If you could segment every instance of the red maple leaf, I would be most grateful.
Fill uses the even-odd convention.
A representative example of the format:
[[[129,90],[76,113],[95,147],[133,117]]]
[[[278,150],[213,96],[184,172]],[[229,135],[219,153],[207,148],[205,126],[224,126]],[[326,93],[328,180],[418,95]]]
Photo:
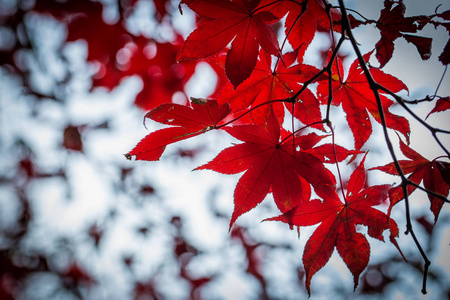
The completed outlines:
[[[423,60],[428,59],[431,55],[431,38],[405,34],[403,32],[414,33],[425,25],[428,20],[427,16],[404,17],[405,11],[405,7],[404,2],[384,1],[385,8],[381,12],[379,20],[375,23],[380,31],[381,37],[375,46],[376,50],[376,56],[382,68],[391,58],[394,50],[394,41],[400,37],[404,37],[408,42],[413,43],[416,47]],[[398,4],[393,7],[392,9],[394,3]]]
[[[230,110],[227,104],[222,105],[218,105],[215,100],[193,99],[192,104],[192,108],[187,106],[171,103],[167,103],[160,106],[147,113],[146,117],[163,124],[175,126],[174,127],[164,128],[151,133],[145,137],[125,156],[130,160],[133,155],[138,160],[143,160],[154,161],[159,159],[163,153],[167,145],[179,141],[196,136],[216,128],[219,124],[230,112]]]
[[[450,97],[447,97],[443,98],[439,98],[436,102],[435,106],[426,117],[427,119],[431,114],[444,111],[450,109]]]
[[[393,237],[399,236],[397,224],[384,213],[373,207],[382,204],[387,198],[390,185],[381,185],[364,188],[366,179],[366,173],[364,169],[365,156],[361,163],[352,174],[348,183],[344,204],[339,198],[335,190],[329,186],[318,190],[318,195],[324,200],[315,199],[301,204],[285,214],[268,219],[269,220],[286,222],[292,226],[310,226],[321,223],[314,232],[306,244],[303,256],[303,262],[306,273],[306,288],[310,294],[311,277],[322,268],[330,259],[335,247],[354,277],[354,288],[356,289],[361,272],[365,269],[369,261],[370,253],[370,246],[365,236],[356,230],[358,225],[368,226],[368,235],[384,242],[383,233],[386,229],[390,229],[391,233],[390,239],[398,249],[398,245]]]
[[[416,184],[420,184],[422,181],[425,188],[445,197],[449,194],[450,186],[450,163],[435,160],[431,161],[428,160],[412,149],[400,140],[400,148],[402,153],[411,160],[400,160],[399,163],[402,170],[405,175],[411,174],[407,178]],[[389,215],[393,206],[404,199],[404,194],[403,189],[400,185],[391,189],[389,193],[391,204],[390,202]],[[435,217],[435,222],[437,221],[439,214],[444,203],[444,201],[428,193],[428,197],[431,204],[430,208]],[[386,164],[388,165],[372,168],[374,169],[382,171],[392,175],[398,175],[398,173],[394,163]],[[407,188],[408,196],[417,188],[409,184]]]
[[[287,99],[293,96],[302,86],[301,84],[315,75],[319,70],[313,66],[302,64],[293,65],[289,67],[282,63],[278,63],[275,70],[272,70],[272,57],[261,50],[257,64],[250,77],[235,89],[231,84],[226,84],[219,94],[218,103],[229,103],[233,112],[241,111],[250,107],[254,107],[273,100],[278,100]],[[320,103],[314,95],[309,89],[305,89],[299,97],[295,105],[294,116],[305,124],[321,121]],[[263,105],[253,110],[250,114],[253,123],[261,125],[265,124],[271,110],[273,109],[282,124],[284,117],[284,106],[282,102],[275,102],[270,105]],[[288,53],[284,55],[285,64],[290,61],[289,56],[293,53]],[[287,108],[292,112],[292,105],[286,103]],[[323,129],[322,123],[315,128]],[[322,80],[327,77],[321,77]]]
[[[266,51],[273,55],[279,56],[281,52],[278,43],[277,37],[274,31],[268,24],[272,23],[278,20],[272,13],[265,11],[259,0],[238,0],[234,1],[222,0],[184,0],[180,2],[187,4],[191,9],[204,18],[198,25],[198,26],[188,37],[181,51],[178,56],[178,60],[189,59],[199,59],[207,57],[217,53],[224,48],[232,41],[231,48],[227,54],[225,68],[227,76],[232,84],[236,87],[247,78],[248,78],[255,67],[260,46]]]
[[[372,133],[372,126],[367,111],[372,115],[377,122],[381,123],[380,115],[378,109],[376,100],[363,71],[357,59],[352,63],[345,81],[341,79],[339,74],[343,74],[343,70],[341,62],[338,59],[339,73],[336,67],[333,68],[332,85],[333,100],[332,104],[337,106],[341,105],[346,114],[347,121],[355,139],[355,149],[359,150],[369,138]],[[388,109],[394,103],[381,93],[380,94],[387,127],[395,130],[403,134],[408,141],[410,132],[409,123],[405,118],[391,113]],[[398,92],[402,90],[407,90],[406,85],[401,81],[395,77],[375,68],[370,68],[370,72],[375,81],[394,92]],[[318,94],[323,104],[327,103],[329,95],[329,87],[327,81],[321,81],[318,87]],[[367,63],[372,51],[363,56]]]
[[[292,47],[298,51],[299,63],[303,60],[305,52],[312,41],[315,35],[318,30],[331,30],[330,21],[331,16],[331,22],[340,20],[340,12],[336,9],[330,9],[330,18],[328,14],[325,6],[329,2],[322,0],[310,0],[308,1],[280,1],[270,8],[270,12],[274,13],[278,17],[282,17],[287,14],[285,26],[285,32]]]
[[[270,113],[266,128],[256,125],[243,125],[224,128],[230,135],[244,142],[225,149],[215,158],[210,162],[196,169],[208,169],[225,174],[235,174],[246,171],[239,180],[234,192],[234,202],[235,206],[230,224],[230,228],[239,216],[249,211],[261,203],[271,189],[276,204],[281,212],[286,212],[301,203],[309,200],[311,194],[310,183],[316,191],[321,189],[325,185],[333,185],[335,181],[334,177],[324,166],[320,159],[298,148],[303,147],[313,147],[318,140],[314,143],[309,136],[304,143],[301,136],[294,137],[286,132],[281,133],[278,120],[274,113]],[[282,135],[286,138],[281,139]]]

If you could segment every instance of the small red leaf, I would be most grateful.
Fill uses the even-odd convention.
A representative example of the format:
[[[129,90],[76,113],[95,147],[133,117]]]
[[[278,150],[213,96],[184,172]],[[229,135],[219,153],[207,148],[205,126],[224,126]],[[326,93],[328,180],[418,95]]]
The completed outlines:
[[[126,156],[129,160],[133,155],[138,160],[143,160],[154,161],[159,159],[164,151],[167,145],[179,141],[204,133],[217,127],[216,126],[231,112],[227,104],[219,106],[215,100],[201,100],[195,99],[192,103],[192,108],[177,104],[170,103],[164,104],[147,113],[146,117],[163,124],[177,126],[161,129],[151,133],[142,139]]]
[[[450,97],[445,97],[447,98],[439,98],[436,102],[435,106],[431,112],[425,117],[428,118],[431,114],[448,110],[449,108],[450,110]]]

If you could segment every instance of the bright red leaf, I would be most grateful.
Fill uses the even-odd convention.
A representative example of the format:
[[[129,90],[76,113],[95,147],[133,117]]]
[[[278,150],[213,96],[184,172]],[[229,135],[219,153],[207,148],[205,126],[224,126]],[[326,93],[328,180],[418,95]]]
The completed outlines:
[[[224,128],[230,135],[244,142],[225,149],[209,163],[196,169],[208,169],[225,174],[235,174],[245,171],[238,182],[234,192],[234,200],[235,206],[230,224],[230,228],[238,217],[252,209],[262,202],[268,193],[272,191],[275,202],[281,212],[286,212],[299,204],[309,200],[310,194],[310,183],[316,191],[321,189],[326,185],[334,185],[335,179],[318,158],[296,147],[302,145],[302,137],[286,136],[286,140],[281,140],[280,125],[275,115],[271,112],[266,128],[256,125],[243,125]],[[311,147],[316,143],[312,143],[309,135],[305,144]]]
[[[387,198],[390,185],[382,185],[365,188],[366,173],[364,169],[364,159],[351,176],[348,184],[344,204],[339,198],[335,190],[329,186],[319,190],[317,194],[324,200],[316,199],[302,203],[290,211],[282,215],[268,219],[274,221],[281,221],[294,226],[310,226],[320,223],[306,244],[303,256],[303,262],[306,273],[306,287],[309,294],[311,280],[314,274],[327,264],[335,247],[354,277],[354,288],[356,289],[361,272],[365,269],[369,261],[370,253],[370,246],[365,236],[357,230],[357,225],[368,226],[368,235],[384,242],[383,232],[389,228],[391,232],[391,241],[398,247],[394,237],[398,236],[398,228],[394,220],[390,219],[386,214],[373,207],[383,203]]]
[[[310,0],[308,1],[281,1],[270,7],[270,11],[279,17],[282,17],[287,14],[285,28],[285,32],[292,47],[298,51],[299,62],[303,61],[303,57],[306,50],[312,41],[316,33],[319,29],[328,31],[331,30],[330,19],[326,10],[325,5],[328,1],[318,0]],[[336,9],[330,9],[331,23],[340,19],[340,12]]]
[[[192,108],[178,104],[168,103],[160,106],[147,113],[146,117],[163,124],[175,126],[161,129],[151,133],[145,137],[125,156],[130,160],[133,155],[138,160],[143,160],[154,161],[159,159],[164,151],[167,145],[179,141],[196,136],[216,128],[219,124],[230,112],[228,105],[218,105],[215,100],[195,99],[192,102]]]
[[[250,107],[254,107],[270,101],[287,99],[293,96],[302,86],[301,84],[315,75],[320,70],[310,65],[299,64],[288,67],[279,61],[274,72],[272,69],[272,60],[270,56],[261,51],[257,65],[250,77],[235,89],[231,84],[227,85],[219,92],[218,103],[229,103],[233,112],[241,111]],[[310,90],[306,89],[299,97],[295,105],[295,109],[294,116],[305,124],[321,121],[320,103]],[[262,125],[265,124],[270,111],[273,109],[282,124],[284,117],[284,104],[280,102],[276,102],[269,105],[264,105],[253,110],[250,114],[253,123]],[[292,103],[286,103],[286,107],[292,112]],[[285,62],[289,61],[289,52],[283,57]],[[322,123],[315,127],[323,129]]]
[[[399,163],[402,170],[405,175],[411,174],[407,178],[416,184],[420,184],[422,181],[425,188],[445,197],[449,194],[450,186],[450,163],[435,160],[431,161],[428,160],[412,149],[400,140],[400,148],[402,152],[409,160],[400,160]],[[394,205],[404,199],[404,194],[402,186],[398,186],[393,188],[389,191],[391,203],[390,204],[389,213]],[[439,214],[444,203],[444,201],[428,193],[428,197],[430,202],[430,208],[435,217],[435,221],[437,221]],[[394,163],[391,163],[384,166],[377,167],[372,169],[380,170],[392,175],[398,175],[398,173]],[[407,191],[409,196],[417,187],[408,184]]]
[[[372,133],[372,127],[368,112],[372,115],[377,122],[381,123],[380,115],[378,109],[376,100],[363,71],[359,64],[358,60],[355,60],[350,67],[349,72],[345,80],[339,78],[339,74],[343,74],[343,68],[339,61],[339,73],[336,67],[333,69],[332,86],[333,100],[332,104],[337,106],[341,105],[346,114],[347,121],[355,139],[355,148],[360,150]],[[403,134],[408,141],[409,139],[410,130],[408,121],[403,117],[390,113],[389,108],[394,103],[381,93],[380,94],[387,127],[395,130]],[[370,72],[376,82],[384,86],[394,92],[398,92],[402,90],[407,90],[405,84],[395,77],[375,68],[370,68]],[[318,87],[318,95],[323,104],[327,104],[329,89],[328,82],[322,80]],[[371,53],[370,52],[364,56],[367,62]]]
[[[231,48],[228,52],[226,60],[225,69],[227,76],[232,84],[236,87],[249,77],[255,67],[260,46],[267,52],[278,57],[281,53],[278,43],[277,37],[274,31],[268,24],[272,23],[278,20],[272,13],[264,10],[260,3],[261,0],[238,0],[234,1],[222,0],[184,0],[180,2],[187,4],[191,9],[204,18],[198,25],[197,29],[190,34],[178,56],[178,60],[191,59],[199,59],[207,57],[217,53],[224,48],[232,41]]]

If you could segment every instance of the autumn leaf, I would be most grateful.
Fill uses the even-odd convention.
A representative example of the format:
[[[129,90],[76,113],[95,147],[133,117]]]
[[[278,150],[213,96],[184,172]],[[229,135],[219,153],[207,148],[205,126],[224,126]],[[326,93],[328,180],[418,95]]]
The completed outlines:
[[[301,136],[294,137],[286,133],[282,134],[278,120],[274,113],[270,113],[266,128],[256,125],[243,125],[224,128],[230,135],[244,142],[225,149],[216,156],[216,158],[195,170],[208,169],[225,174],[235,174],[246,171],[239,180],[234,192],[234,210],[230,224],[230,228],[239,216],[249,211],[262,202],[268,193],[272,191],[275,202],[281,212],[286,212],[299,204],[309,200],[311,194],[310,183],[316,191],[321,189],[326,185],[336,184],[333,176],[324,166],[320,159],[309,153],[296,148],[302,144],[311,147],[316,143],[311,142],[310,136],[306,137],[307,141],[303,143]],[[280,138],[285,135],[285,139]]]
[[[405,176],[409,174],[408,179],[418,185],[423,182],[424,188],[446,197],[449,193],[450,187],[450,163],[440,161],[436,160],[430,161],[425,158],[405,144],[403,141],[399,140],[401,152],[410,160],[399,160],[399,164]],[[389,215],[393,206],[405,198],[402,186],[398,186],[393,188],[389,191],[391,204],[390,202]],[[435,222],[437,221],[439,214],[444,203],[444,201],[428,193],[428,197],[430,202],[430,208],[435,217]],[[394,163],[391,163],[384,166],[376,167],[372,170],[380,170],[392,175],[398,175],[398,173]],[[408,184],[407,191],[409,196],[417,187]]]
[[[383,203],[387,198],[390,185],[381,185],[365,188],[366,174],[364,167],[365,157],[350,177],[345,196],[344,203],[340,200],[335,190],[330,185],[316,192],[323,200],[315,199],[300,204],[289,212],[266,220],[287,222],[290,226],[311,226],[320,223],[306,244],[303,255],[303,262],[306,273],[306,287],[310,295],[310,286],[312,277],[328,262],[335,248],[353,275],[354,279],[354,288],[356,289],[360,275],[367,266],[370,256],[370,246],[365,236],[356,229],[359,224],[368,227],[368,235],[384,242],[383,232],[389,228],[391,232],[391,240],[398,249],[397,243],[394,238],[398,236],[398,225],[384,213],[373,207]]]
[[[154,161],[159,159],[164,151],[167,145],[179,141],[196,136],[216,128],[219,124],[230,112],[230,110],[227,104],[222,105],[218,105],[215,100],[197,99],[194,98],[192,102],[192,108],[187,106],[171,103],[164,104],[150,111],[145,117],[160,123],[173,126],[168,128],[161,129],[151,133],[145,137],[125,156],[130,160],[133,155],[138,160],[143,160]]]
[[[376,27],[380,30],[381,37],[375,46],[376,50],[376,57],[380,63],[380,69],[392,58],[392,56],[394,49],[394,41],[400,37],[404,37],[409,42],[415,45],[422,59],[425,60],[431,56],[431,38],[424,37],[407,34],[404,33],[415,33],[425,25],[428,20],[426,16],[405,17],[405,6],[403,2],[384,1],[385,8],[381,12],[380,17],[376,23]],[[396,6],[392,7],[395,2]]]
[[[278,61],[275,70],[272,70],[272,58],[261,50],[257,64],[251,76],[235,89],[231,84],[225,85],[220,92],[217,101],[220,103],[228,103],[233,112],[238,112],[245,109],[259,107],[251,111],[250,115],[253,123],[261,125],[265,124],[271,110],[274,110],[281,123],[283,122],[285,108],[283,102],[274,102],[269,105],[261,105],[274,100],[281,100],[290,98],[302,87],[302,83],[314,76],[319,70],[312,66],[304,64],[299,64],[288,66]],[[315,96],[309,89],[305,89],[303,93],[298,97],[293,115],[303,123],[308,124],[321,121],[320,103]],[[284,59],[285,63],[290,61],[289,57],[292,53],[291,52],[284,55]],[[286,107],[292,112],[292,103],[286,103]],[[323,125],[320,124],[315,127],[323,130]],[[327,77],[322,77],[319,79],[324,79]]]
[[[260,45],[267,53],[277,56],[281,55],[276,34],[268,24],[275,22],[279,19],[269,12],[264,10],[260,3],[261,0],[252,0],[248,1],[240,0],[236,1],[220,0],[184,0],[180,2],[186,4],[204,19],[198,25],[198,26],[188,37],[183,47],[178,56],[178,60],[193,59],[202,59],[217,53],[224,48],[232,41],[231,48],[227,54],[225,68],[226,74],[233,86],[236,87],[249,77],[255,67]]]
[[[427,118],[432,114],[434,113],[446,111],[446,110],[450,109],[450,97],[444,97],[446,98],[441,98],[437,99],[435,106],[426,117]]]
[[[372,125],[369,117],[368,112],[372,115],[377,122],[382,123],[378,109],[376,100],[357,58],[352,64],[345,80],[339,78],[339,74],[343,74],[343,69],[340,60],[338,60],[338,67],[334,66],[333,70],[332,85],[333,100],[332,104],[337,106],[341,105],[346,114],[347,121],[354,137],[356,150],[362,149],[361,148],[372,134]],[[395,130],[404,135],[407,140],[409,140],[410,129],[408,121],[403,117],[391,113],[389,109],[394,103],[380,92],[380,98],[382,102],[387,127]],[[375,68],[370,68],[371,74],[375,81],[395,93],[407,89],[406,85],[401,81],[395,77]],[[318,87],[318,95],[323,104],[327,103],[329,95],[329,88],[327,81],[321,81]],[[363,56],[367,62],[372,52],[370,52]]]
[[[298,51],[299,62],[303,62],[303,57],[308,47],[311,43],[318,30],[331,30],[330,22],[330,18],[325,6],[329,2],[321,0],[310,0],[308,1],[281,1],[270,7],[270,11],[279,17],[282,17],[287,14],[285,26],[285,32],[289,42],[292,46],[292,48]],[[338,10],[334,8],[330,9],[331,23],[340,19],[340,14]]]

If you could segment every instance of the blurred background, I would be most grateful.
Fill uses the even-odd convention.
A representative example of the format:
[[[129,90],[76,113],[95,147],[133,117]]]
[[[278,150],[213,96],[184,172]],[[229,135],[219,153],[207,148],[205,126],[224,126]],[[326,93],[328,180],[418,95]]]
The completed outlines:
[[[143,126],[145,112],[165,102],[186,103],[188,97],[213,97],[225,81],[223,71],[212,63],[192,61],[177,63],[175,58],[185,39],[195,26],[196,17],[185,5],[181,16],[178,6],[179,1],[161,0],[104,0],[100,2],[84,0],[0,0],[0,299],[307,299],[300,253],[313,229],[302,229],[300,237],[285,224],[259,221],[278,214],[275,204],[267,200],[251,212],[241,217],[229,233],[228,226],[233,207],[233,190],[239,176],[227,176],[208,171],[190,171],[211,159],[222,149],[232,144],[233,139],[220,132],[210,132],[201,137],[170,145],[159,162],[127,161],[123,155],[131,150],[142,137],[162,126],[148,120]],[[312,280],[312,299],[382,299],[448,299],[450,295],[450,264],[447,260],[450,242],[449,209],[445,206],[435,226],[426,196],[420,194],[413,198],[412,215],[415,229],[432,262],[428,279],[428,295],[420,295],[423,262],[410,236],[401,235],[399,242],[410,264],[405,263],[392,245],[371,240],[372,254],[369,268],[362,274],[359,286],[354,293],[352,276],[337,254]],[[424,32],[433,38],[433,55],[429,61],[422,62],[414,47],[403,41],[397,41],[394,58],[384,70],[399,77],[409,86],[411,100],[433,94],[444,72],[444,68],[437,59],[449,37],[445,30],[425,27]],[[431,160],[441,154],[427,132],[413,124],[412,147]],[[374,127],[375,136],[365,146],[373,152],[366,164],[367,168],[389,163],[379,125]],[[306,62],[320,67],[330,42],[329,36],[319,34],[309,49]],[[349,6],[369,17],[377,20],[383,1],[349,1]],[[352,148],[353,142],[340,111],[336,109],[332,118],[341,145]],[[354,30],[364,52],[370,51],[380,34],[368,26]],[[440,2],[405,1],[410,13],[432,14]],[[369,171],[369,184],[391,183],[400,179]],[[448,128],[448,111],[430,116],[430,124]],[[403,207],[397,206],[393,214],[402,232],[405,227]],[[433,103],[423,103],[414,108],[424,118],[433,107]],[[446,73],[439,94],[450,95],[449,78]],[[347,66],[354,60],[349,47],[344,47],[342,54]],[[348,166],[347,177],[355,166]]]

